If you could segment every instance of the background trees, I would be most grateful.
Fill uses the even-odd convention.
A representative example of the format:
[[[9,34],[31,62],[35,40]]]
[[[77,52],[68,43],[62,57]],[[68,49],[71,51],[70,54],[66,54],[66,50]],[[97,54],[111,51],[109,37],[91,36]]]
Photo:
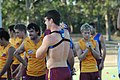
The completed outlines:
[[[44,31],[45,27],[43,21],[44,13],[49,10],[51,9],[55,9],[59,11],[61,14],[62,18],[61,23],[62,21],[68,24],[72,29],[73,33],[78,33],[81,25],[86,22],[90,23],[92,22],[96,22],[98,30],[98,31],[103,33],[104,34],[108,34],[106,33],[113,34],[117,31],[116,27],[116,23],[118,11],[118,9],[120,6],[120,1],[118,0],[4,0],[2,4],[2,13],[3,27],[7,28],[10,24],[18,23],[22,23],[20,22],[27,24],[30,22],[37,22],[42,28]]]

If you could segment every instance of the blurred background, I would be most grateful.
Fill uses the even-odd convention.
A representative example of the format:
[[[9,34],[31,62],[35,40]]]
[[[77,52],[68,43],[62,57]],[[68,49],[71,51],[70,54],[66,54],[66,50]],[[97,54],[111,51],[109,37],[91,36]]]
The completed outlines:
[[[0,0],[0,27],[2,27],[6,29],[7,31],[8,26],[12,24],[21,23],[27,24],[31,22],[36,22],[41,28],[44,33],[45,28],[44,21],[44,13],[49,10],[54,9],[58,10],[60,12],[61,16],[61,22],[63,22],[67,24],[71,29],[71,36],[74,42],[75,42],[80,39],[81,35],[80,33],[80,29],[81,25],[87,22],[88,23],[94,22],[96,24],[98,33],[99,32],[102,33],[106,40],[107,54],[105,61],[105,66],[103,70],[103,80],[120,80],[118,79],[117,64],[117,59],[118,49],[120,41],[120,30],[117,29],[117,21],[118,13],[120,6],[120,0]],[[75,62],[76,74],[78,74],[74,76],[74,80],[78,80],[79,76],[79,62],[77,58],[75,58]]]

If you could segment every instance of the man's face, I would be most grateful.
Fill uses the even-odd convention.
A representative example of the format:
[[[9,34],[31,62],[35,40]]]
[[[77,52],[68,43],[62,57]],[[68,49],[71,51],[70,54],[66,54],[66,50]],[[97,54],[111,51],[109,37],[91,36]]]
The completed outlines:
[[[23,38],[24,34],[24,31],[21,31],[17,29],[15,29],[15,31],[16,37]]]
[[[86,31],[88,30],[84,31],[83,30],[82,34],[84,38],[84,39],[89,40],[90,38],[91,33],[90,30]]]
[[[35,40],[38,35],[38,34],[34,29],[30,29],[29,31],[28,29],[28,34],[31,40]]]
[[[50,29],[50,21],[51,20],[47,19],[47,17],[44,18],[45,24],[47,29]]]

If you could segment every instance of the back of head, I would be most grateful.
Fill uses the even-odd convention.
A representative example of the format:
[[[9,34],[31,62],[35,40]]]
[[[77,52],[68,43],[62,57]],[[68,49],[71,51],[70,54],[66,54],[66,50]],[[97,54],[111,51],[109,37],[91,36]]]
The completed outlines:
[[[7,41],[9,41],[10,36],[9,36],[8,32],[4,30],[0,30],[0,39],[4,39],[3,38]]]
[[[97,28],[96,27],[95,23],[90,23],[89,26],[90,24],[93,28]]]
[[[28,24],[27,29],[28,30],[32,29],[36,31],[37,32],[38,32],[39,37],[40,35],[40,28],[37,24],[33,23],[29,23],[31,24]]]
[[[92,26],[87,23],[86,23],[82,25],[80,29],[81,32],[86,31],[92,31]]]
[[[48,19],[53,19],[53,22],[57,25],[59,25],[60,21],[60,15],[58,11],[54,10],[51,10],[49,11],[45,14],[45,17]]]
[[[11,31],[15,32],[14,27],[16,25],[10,25],[8,28],[9,31],[11,32]]]
[[[14,27],[14,29],[21,30],[19,31],[24,31],[26,34],[26,26],[24,24],[18,23],[20,24],[16,24]]]

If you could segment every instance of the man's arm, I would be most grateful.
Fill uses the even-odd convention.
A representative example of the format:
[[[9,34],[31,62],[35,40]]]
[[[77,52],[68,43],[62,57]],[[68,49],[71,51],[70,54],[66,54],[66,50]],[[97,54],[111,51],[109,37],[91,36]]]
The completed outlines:
[[[82,50],[81,50],[79,45],[78,42],[75,46],[75,47],[77,54],[79,60],[81,61],[86,58],[86,56],[88,53],[88,49],[87,47],[83,53],[82,54]]]
[[[72,49],[70,47],[68,58],[68,62],[70,66],[71,71],[72,70],[74,66],[74,54]]]
[[[13,59],[13,54],[15,50],[15,48],[14,47],[10,47],[8,50],[8,56],[5,64],[3,68],[0,73],[0,76],[2,76],[8,69],[12,63]]]
[[[96,45],[95,50],[91,45],[90,48],[91,50],[93,55],[96,59],[100,59],[100,54],[98,42],[96,40]]]
[[[24,48],[24,43],[22,43],[18,49],[14,52],[14,55],[26,68],[27,64],[27,62],[19,55],[25,51]]]
[[[120,79],[120,46],[118,49],[118,76]]]
[[[42,45],[37,49],[36,54],[36,58],[41,58],[41,57],[45,52],[46,54],[49,46],[50,40],[50,36],[48,35],[46,35],[43,40]]]
[[[101,63],[102,62],[104,62],[106,55],[106,49],[105,40],[102,34],[100,38],[101,43],[102,55],[103,55]]]

